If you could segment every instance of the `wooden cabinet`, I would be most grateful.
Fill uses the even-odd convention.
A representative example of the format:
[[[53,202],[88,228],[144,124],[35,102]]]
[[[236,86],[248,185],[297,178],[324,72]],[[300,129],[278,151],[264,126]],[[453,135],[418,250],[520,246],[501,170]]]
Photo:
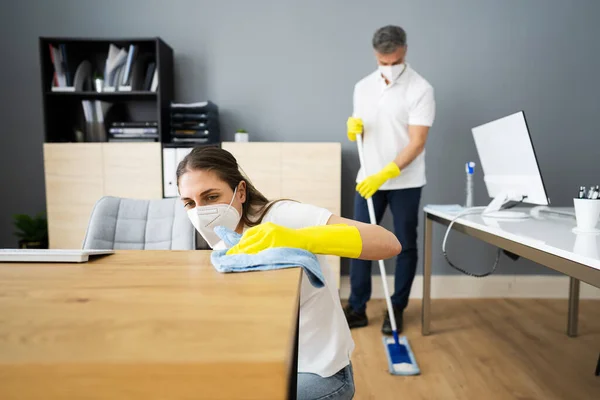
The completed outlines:
[[[44,144],[44,163],[46,190],[46,202],[49,234],[50,248],[80,248],[86,229],[92,207],[103,194],[102,145],[89,143],[75,144],[48,144]]]
[[[145,199],[162,198],[161,148],[159,143],[44,143],[44,165],[46,188],[46,199],[50,248],[81,248],[93,206],[104,195]]]
[[[341,207],[341,143],[281,143],[281,192],[282,196],[302,202],[311,204],[325,208],[335,214],[340,215]]]
[[[255,187],[269,199],[276,199],[282,197],[282,186],[281,188],[282,174],[281,143],[246,143],[224,142],[221,147],[233,154],[242,170],[244,174],[248,177]]]
[[[240,166],[257,189],[269,199],[287,198],[325,208],[337,215],[341,215],[341,143],[240,143],[224,142],[221,147],[232,153]],[[330,257],[329,262],[337,275],[339,288],[340,264],[340,257]]]
[[[269,199],[288,198],[326,208],[335,214],[340,214],[341,208],[341,143],[244,143],[224,142],[221,147],[233,154],[241,168],[256,187]]]
[[[104,190],[106,195],[129,198],[146,199],[162,198],[162,175],[161,148],[159,143],[105,143],[103,147],[103,158]]]
[[[81,248],[92,207],[104,195],[143,199],[162,198],[162,166],[161,143],[170,142],[170,104],[174,95],[173,49],[158,37],[88,39],[73,37],[40,37],[39,42],[39,54],[44,122],[44,160],[49,240],[50,248]],[[128,59],[121,71],[130,70],[129,90],[101,91],[97,92],[88,84],[94,75],[103,71],[109,51],[113,46],[126,52]],[[158,143],[130,142],[108,143],[106,132],[113,122],[157,122]],[[59,50],[71,73],[71,90],[55,90],[57,73],[53,62],[55,50]],[[158,87],[152,90],[144,85],[147,71],[157,79]],[[74,79],[74,71],[82,79]],[[146,67],[155,64],[155,69]],[[115,74],[120,79],[120,73]]]

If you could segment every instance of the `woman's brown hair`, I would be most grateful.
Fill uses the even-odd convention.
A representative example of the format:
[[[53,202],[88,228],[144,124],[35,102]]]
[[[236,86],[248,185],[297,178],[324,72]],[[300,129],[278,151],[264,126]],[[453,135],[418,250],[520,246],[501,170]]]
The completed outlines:
[[[246,176],[242,172],[234,156],[226,150],[215,147],[195,147],[179,164],[176,173],[177,181],[177,185],[182,175],[189,171],[197,170],[212,171],[234,191],[241,181],[246,181],[246,200],[242,205],[242,214],[241,218],[245,225],[250,227],[259,225],[267,212],[278,201],[269,201],[261,192],[257,190]]]

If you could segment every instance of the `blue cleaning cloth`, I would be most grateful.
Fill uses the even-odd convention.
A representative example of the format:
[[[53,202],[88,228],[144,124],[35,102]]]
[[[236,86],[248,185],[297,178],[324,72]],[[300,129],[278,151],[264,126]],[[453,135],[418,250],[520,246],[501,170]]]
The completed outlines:
[[[216,270],[223,273],[271,270],[278,269],[298,267],[302,267],[310,282],[314,287],[319,288],[324,286],[325,280],[319,263],[316,257],[313,253],[304,250],[293,248],[286,248],[285,247],[268,249],[255,254],[244,254],[226,255],[227,250],[217,250],[212,252],[211,257],[211,261]],[[224,241],[228,248],[237,244],[240,240],[242,235],[221,226],[214,228],[216,234]]]

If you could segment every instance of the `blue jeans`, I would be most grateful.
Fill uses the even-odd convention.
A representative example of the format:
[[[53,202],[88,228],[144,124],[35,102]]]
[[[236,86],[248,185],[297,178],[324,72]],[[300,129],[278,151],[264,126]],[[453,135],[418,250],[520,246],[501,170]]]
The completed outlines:
[[[355,390],[352,365],[350,364],[329,378],[324,378],[318,375],[311,373],[297,373],[297,400],[348,400],[353,398]]]
[[[402,246],[402,251],[396,260],[394,292],[391,299],[393,306],[402,310],[407,306],[410,292],[416,271],[418,258],[417,245],[417,232],[419,213],[419,206],[422,188],[414,188],[391,190],[381,190],[376,192],[372,198],[377,221],[379,225],[388,204],[392,213],[395,234]],[[372,288],[371,283],[371,271],[372,261],[352,259],[350,263],[350,271],[351,293],[349,299],[349,304],[355,312],[364,312],[371,295]],[[354,219],[361,222],[370,223],[366,200],[357,193],[355,194]]]

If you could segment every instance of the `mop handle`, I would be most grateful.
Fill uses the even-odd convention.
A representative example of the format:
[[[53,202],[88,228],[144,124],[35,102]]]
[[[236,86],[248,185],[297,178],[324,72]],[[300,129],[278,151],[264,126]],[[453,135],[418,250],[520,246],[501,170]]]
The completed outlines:
[[[395,342],[398,344],[398,338],[396,322],[388,287],[386,276],[385,265],[383,260],[378,260],[381,277],[388,313]],[[360,164],[363,171],[363,179],[368,176],[365,162],[363,149],[362,134],[357,134],[356,139]],[[372,198],[367,198],[367,205],[371,224],[376,225],[376,220]]]

